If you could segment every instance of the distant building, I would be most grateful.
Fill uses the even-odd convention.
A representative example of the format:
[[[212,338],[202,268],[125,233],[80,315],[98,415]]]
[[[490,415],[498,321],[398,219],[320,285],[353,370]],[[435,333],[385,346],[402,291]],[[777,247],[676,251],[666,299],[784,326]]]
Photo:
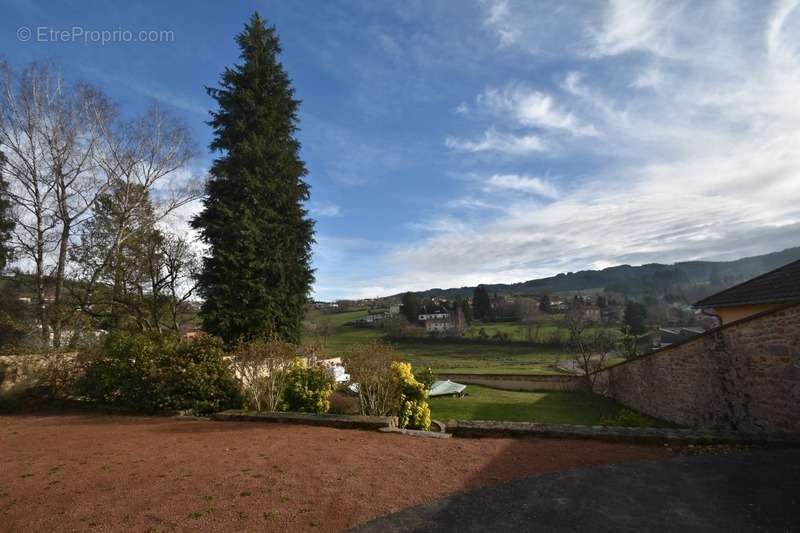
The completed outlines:
[[[662,327],[657,330],[660,337],[658,345],[662,347],[681,342],[705,332],[704,328],[691,326],[690,327],[682,326],[676,327]]]
[[[426,332],[433,333],[439,333],[449,331],[453,329],[454,325],[452,321],[448,318],[433,318],[425,321],[425,328]]]
[[[763,312],[775,309],[784,305],[800,303],[800,261],[796,261],[761,275],[701,300],[694,304],[695,308],[701,309],[707,314],[718,316],[723,325]]]
[[[624,307],[620,305],[610,305],[599,309],[601,322],[606,325],[616,325],[622,323],[624,316]]]
[[[447,309],[443,307],[439,306],[423,306],[420,310],[418,316],[418,320],[422,322],[426,322],[432,320],[438,320],[445,319],[449,318],[449,313]]]

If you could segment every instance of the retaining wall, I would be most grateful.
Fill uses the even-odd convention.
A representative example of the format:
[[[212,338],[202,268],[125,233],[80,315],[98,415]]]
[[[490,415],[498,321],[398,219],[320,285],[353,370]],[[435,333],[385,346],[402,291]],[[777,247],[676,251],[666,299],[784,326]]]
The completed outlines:
[[[500,389],[513,390],[584,390],[585,379],[578,376],[564,375],[526,375],[504,374],[473,374],[451,373],[441,374],[437,372],[437,377],[441,379],[448,379],[460,383],[486,386]]]
[[[800,306],[795,305],[756,315],[712,330],[700,336],[599,372],[595,390],[642,413],[694,428],[731,430],[753,432],[800,432]]]

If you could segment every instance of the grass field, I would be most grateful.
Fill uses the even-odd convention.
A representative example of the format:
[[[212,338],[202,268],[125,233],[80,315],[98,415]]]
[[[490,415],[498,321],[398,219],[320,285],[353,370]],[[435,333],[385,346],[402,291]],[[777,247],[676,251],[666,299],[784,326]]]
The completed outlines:
[[[545,342],[558,341],[563,342],[569,339],[569,331],[554,318],[562,315],[552,315],[545,321],[532,325],[525,325],[515,322],[477,323],[470,326],[465,333],[465,337],[477,338],[481,329],[490,337],[500,332],[508,336],[508,340]],[[615,336],[620,334],[618,327],[593,327],[586,330],[588,335],[603,330]]]
[[[418,342],[411,339],[395,344],[396,349],[416,368],[429,367],[436,373],[509,374],[552,374],[559,373],[556,368],[557,362],[570,356],[562,352],[527,346],[494,343],[477,345],[456,343],[432,344]]]
[[[556,365],[561,361],[572,359],[572,355],[556,349],[527,345],[488,342],[484,344],[450,343],[427,343],[411,338],[393,343],[398,352],[416,368],[429,367],[436,373],[505,374],[561,374]],[[349,345],[371,341],[383,337],[382,329],[350,326],[346,324],[366,315],[366,310],[337,313],[329,315],[336,332],[325,340],[325,354],[332,357],[343,355]],[[496,331],[505,331],[511,340],[525,340],[525,332],[523,327],[515,323],[476,324],[470,331],[478,331],[482,326],[490,336]],[[540,332],[557,332],[566,335],[566,330],[557,325],[551,324],[541,326]],[[612,358],[607,363],[617,362],[619,358]]]
[[[606,398],[585,393],[558,391],[546,391],[538,392],[502,390],[468,384],[465,397],[437,397],[429,400],[433,418],[440,420],[479,420],[528,422],[562,424],[599,425],[611,418],[619,415],[624,408],[615,402]],[[635,418],[641,425],[666,426],[663,422],[640,415]]]

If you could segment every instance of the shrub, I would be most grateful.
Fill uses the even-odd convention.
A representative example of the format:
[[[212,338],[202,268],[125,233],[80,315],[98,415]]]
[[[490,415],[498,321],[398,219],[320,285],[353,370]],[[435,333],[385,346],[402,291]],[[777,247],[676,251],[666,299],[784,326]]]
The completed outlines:
[[[277,411],[281,408],[290,370],[297,353],[297,346],[275,339],[260,338],[247,342],[238,344],[231,357],[231,362],[237,376],[241,382],[249,407],[259,410]]]
[[[414,375],[415,379],[420,382],[424,385],[426,390],[430,390],[431,386],[436,382],[436,377],[429,366],[419,371]]]
[[[360,404],[361,415],[388,416],[396,413],[401,392],[400,384],[391,366],[393,361],[399,359],[399,354],[390,346],[378,341],[352,345],[344,358],[344,363],[353,382],[358,384],[358,392]]]
[[[344,361],[352,380],[357,383],[361,410],[362,414],[379,416],[396,415],[401,428],[428,429],[430,425],[430,410],[427,403],[427,391],[424,384],[415,379],[411,364],[397,361],[399,355],[393,348],[378,341],[351,346],[350,350]]]
[[[397,412],[399,427],[404,428],[420,429],[425,430],[429,429],[431,421],[429,407],[427,403],[427,391],[424,384],[416,380],[413,374],[411,364],[403,362],[393,362],[391,368],[400,386],[400,393]]]
[[[330,370],[324,366],[317,363],[307,364],[303,358],[296,358],[289,369],[286,389],[284,393],[284,404],[287,410],[292,411],[319,413],[327,412],[330,406],[329,399],[334,387],[334,379]]]
[[[190,410],[202,414],[241,406],[241,398],[239,388],[228,363],[224,359],[223,345],[218,339],[204,336],[189,342],[182,342],[172,337],[138,334],[117,333],[110,335],[102,349],[90,356],[85,373],[78,381],[79,391],[89,399],[100,402],[154,411],[168,409]]]
[[[650,427],[654,426],[653,420],[633,410],[623,408],[613,415],[608,416],[601,418],[601,425],[607,426],[624,427]]]

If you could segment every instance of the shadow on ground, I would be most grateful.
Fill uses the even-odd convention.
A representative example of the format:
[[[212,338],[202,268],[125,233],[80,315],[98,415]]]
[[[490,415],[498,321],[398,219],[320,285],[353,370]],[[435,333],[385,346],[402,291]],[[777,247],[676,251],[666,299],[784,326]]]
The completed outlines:
[[[444,532],[495,531],[703,531],[747,532],[752,531],[800,531],[800,449],[786,450],[762,450],[722,456],[682,457],[664,460],[592,467],[527,477],[455,495],[368,522],[354,530],[361,532],[395,532],[430,531]]]

